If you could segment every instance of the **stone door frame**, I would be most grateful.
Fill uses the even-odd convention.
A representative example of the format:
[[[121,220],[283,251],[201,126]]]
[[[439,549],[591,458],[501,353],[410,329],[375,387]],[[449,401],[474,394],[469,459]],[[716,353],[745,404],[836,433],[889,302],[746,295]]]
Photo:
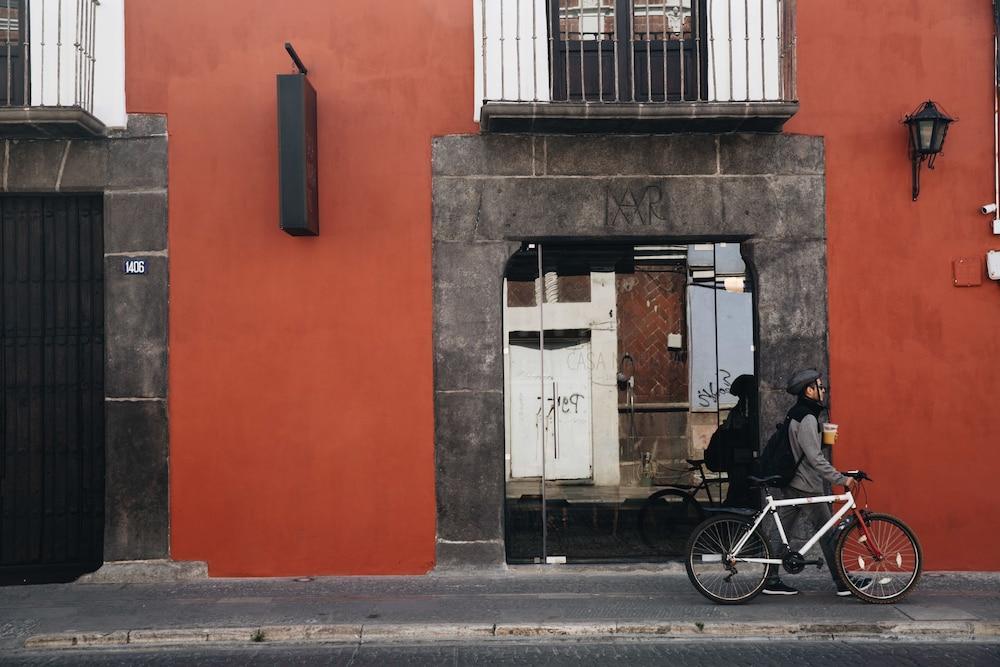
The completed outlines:
[[[681,134],[650,136],[604,135],[464,135],[435,138],[432,148],[433,327],[435,443],[437,522],[437,569],[504,567],[504,437],[502,331],[502,281],[508,259],[526,241],[576,240],[658,242],[740,241],[755,284],[756,367],[760,392],[761,431],[781,415],[789,401],[782,388],[787,375],[798,367],[815,366],[825,373],[828,363],[824,149],[822,138],[797,135],[755,134],[707,135]]]
[[[130,114],[126,130],[110,130],[106,137],[79,139],[0,139],[4,153],[1,194],[103,194],[104,239],[105,435],[104,562],[169,558],[168,421],[167,407],[168,331],[168,297],[167,128],[165,115]],[[145,260],[146,273],[126,276],[121,265],[125,257]]]

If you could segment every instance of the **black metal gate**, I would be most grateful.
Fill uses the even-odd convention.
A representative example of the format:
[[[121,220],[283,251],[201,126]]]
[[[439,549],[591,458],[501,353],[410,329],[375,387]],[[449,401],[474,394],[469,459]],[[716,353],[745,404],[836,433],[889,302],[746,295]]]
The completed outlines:
[[[80,196],[0,196],[0,250],[2,281],[0,300],[0,377],[2,381],[0,408],[0,580],[7,583],[70,580],[102,563],[104,496],[104,420],[103,243],[102,196]]]

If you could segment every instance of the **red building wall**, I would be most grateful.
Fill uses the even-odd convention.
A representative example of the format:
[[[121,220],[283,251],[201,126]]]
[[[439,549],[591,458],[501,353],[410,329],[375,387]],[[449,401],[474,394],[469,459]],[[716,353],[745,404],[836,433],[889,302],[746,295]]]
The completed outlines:
[[[128,111],[167,113],[170,136],[170,381],[172,558],[207,560],[213,576],[424,572],[433,566],[435,526],[431,341],[430,146],[433,135],[478,131],[470,119],[474,71],[471,0],[422,0],[379,4],[302,0],[280,6],[261,0],[216,0],[185,8],[155,0],[131,0],[126,7]],[[827,137],[831,365],[835,418],[843,427],[836,461],[867,468],[875,478],[873,503],[908,519],[924,542],[928,567],[998,569],[996,532],[982,529],[970,507],[998,508],[991,486],[999,462],[990,376],[1000,361],[1000,290],[995,283],[961,290],[951,286],[951,259],[963,255],[980,258],[996,241],[975,209],[992,198],[992,34],[989,2],[972,0],[937,3],[844,1],[840,3],[798,2],[799,112],[786,130]],[[274,74],[292,70],[281,44],[293,41],[318,92],[321,237],[294,239],[278,231]],[[918,202],[911,203],[902,116],[930,96],[960,118]]]
[[[958,0],[944,4],[898,0],[879,2],[853,0],[836,3],[798,2],[798,87],[801,109],[785,130],[826,136],[829,303],[833,419],[844,427],[835,457],[839,465],[866,468],[878,482],[870,486],[872,506],[903,517],[921,538],[928,568],[1000,570],[1000,537],[982,523],[985,512],[1000,510],[996,489],[1000,455],[994,377],[1000,365],[1000,285],[985,278],[982,287],[957,288],[952,285],[952,259],[967,255],[984,264],[985,252],[1000,245],[978,207],[993,200],[993,73],[992,6],[985,0]],[[906,133],[899,120],[929,97],[960,119],[952,128],[934,171],[923,170],[920,200],[911,202]]]
[[[171,542],[173,558],[207,560],[212,575],[279,575],[341,573],[422,573],[433,567],[435,527],[431,334],[430,149],[433,135],[472,131],[471,2],[430,0],[376,4],[302,0],[281,4],[263,0],[221,0],[183,5],[155,0],[131,0],[126,5],[128,111],[167,113],[169,126]],[[305,62],[318,93],[321,236],[295,239],[278,231],[275,74],[294,71],[282,43],[291,40]]]

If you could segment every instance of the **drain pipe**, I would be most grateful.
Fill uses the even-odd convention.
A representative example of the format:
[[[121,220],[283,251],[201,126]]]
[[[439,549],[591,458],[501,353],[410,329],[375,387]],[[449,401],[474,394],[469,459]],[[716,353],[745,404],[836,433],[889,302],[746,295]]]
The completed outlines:
[[[992,224],[992,230],[994,234],[1000,235],[1000,212],[996,212],[996,207],[1000,205],[1000,45],[998,31],[1000,31],[1000,7],[997,0],[994,0],[994,76],[993,87],[994,109],[994,217]]]
[[[997,0],[993,0],[993,203],[1000,206],[1000,129],[998,125],[1000,121],[1000,46],[997,42],[998,38],[997,32],[1000,28],[1000,8],[997,4]],[[993,234],[1000,234],[1000,224],[993,222]],[[993,219],[1000,219],[1000,212]]]
[[[536,249],[539,281],[536,291],[539,321],[539,348],[540,356],[539,369],[540,377],[541,421],[540,425],[541,433],[541,500],[542,538],[541,561],[543,565],[548,563],[547,548],[547,520],[546,497],[546,449],[545,426],[546,413],[545,388],[544,342],[545,338],[544,317],[544,294],[545,290],[543,269],[542,244],[537,242]]]

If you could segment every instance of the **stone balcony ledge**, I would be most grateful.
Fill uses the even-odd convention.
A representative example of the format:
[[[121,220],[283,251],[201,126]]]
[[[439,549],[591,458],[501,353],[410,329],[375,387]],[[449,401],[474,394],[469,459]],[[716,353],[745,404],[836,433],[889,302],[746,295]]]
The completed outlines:
[[[662,103],[624,102],[490,102],[482,104],[480,125],[483,132],[519,133],[671,133],[781,132],[783,125],[799,110],[798,102],[769,101],[761,102],[679,102]]]
[[[0,138],[22,138],[33,139],[56,138],[91,138],[104,136],[106,129],[105,125],[90,113],[78,106],[70,106],[46,107],[0,107]]]

